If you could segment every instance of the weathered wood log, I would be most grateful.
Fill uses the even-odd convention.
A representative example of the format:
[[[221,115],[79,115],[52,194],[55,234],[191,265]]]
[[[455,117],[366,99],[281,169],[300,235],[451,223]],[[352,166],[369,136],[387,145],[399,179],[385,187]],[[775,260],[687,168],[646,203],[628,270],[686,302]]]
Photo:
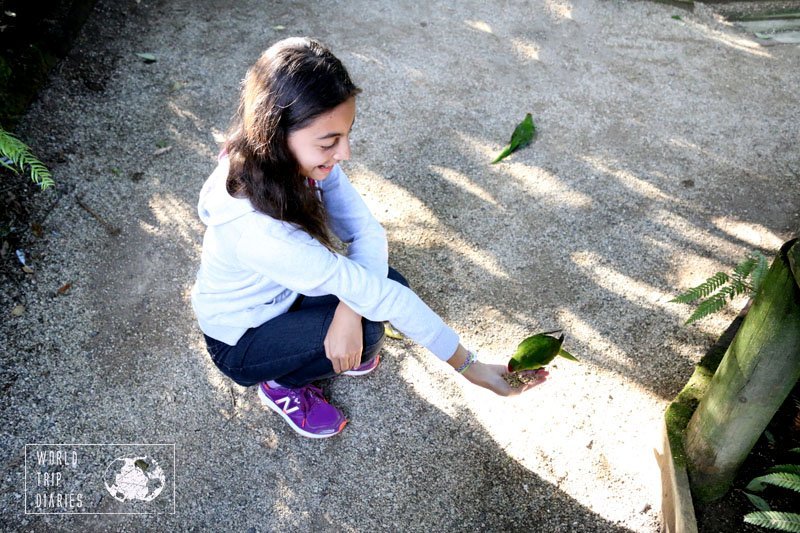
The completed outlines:
[[[709,388],[687,426],[685,444],[688,471],[694,497],[701,502],[709,502],[721,498],[729,489],[739,468],[762,433],[800,377],[800,262],[800,243],[795,239],[784,244],[771,266],[761,287],[748,313],[713,377]]]

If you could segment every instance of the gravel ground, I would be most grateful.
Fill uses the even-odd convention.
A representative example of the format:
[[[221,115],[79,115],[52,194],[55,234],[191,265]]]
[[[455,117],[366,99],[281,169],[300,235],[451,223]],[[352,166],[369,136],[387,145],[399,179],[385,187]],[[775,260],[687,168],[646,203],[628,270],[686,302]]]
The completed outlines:
[[[661,482],[654,458],[663,410],[738,308],[688,328],[681,325],[690,310],[667,301],[678,291],[732,266],[753,248],[771,254],[799,228],[798,156],[800,49],[795,45],[763,47],[700,4],[690,13],[664,4],[616,1],[390,2],[168,1],[100,1],[78,42],[24,120],[21,134],[53,169],[58,189],[37,196],[34,220],[45,232],[24,247],[33,274],[16,271],[3,280],[2,366],[0,530],[128,531],[228,529],[234,531],[658,531]],[[330,45],[362,88],[349,174],[389,234],[391,262],[486,361],[504,362],[521,338],[537,330],[565,328],[568,348],[582,363],[557,362],[546,385],[511,401],[471,386],[423,349],[407,341],[389,341],[381,367],[368,377],[335,379],[325,384],[330,397],[353,419],[341,436],[323,441],[302,440],[259,404],[254,390],[237,386],[219,374],[208,359],[188,302],[204,230],[195,213],[196,197],[218,150],[215,137],[228,126],[244,71],[267,45],[287,35],[313,35]],[[64,443],[88,455],[91,443],[174,443],[174,454],[158,455],[169,489],[148,505],[119,504],[98,486],[85,454],[73,467],[26,465],[26,443]],[[35,492],[84,492],[84,511],[123,512],[127,509],[161,514],[46,515],[36,505]],[[534,144],[497,165],[488,164],[526,112],[532,113],[540,131]],[[50,469],[70,478],[61,486],[37,488],[33,473]],[[152,52],[158,61],[146,64],[135,53]]]

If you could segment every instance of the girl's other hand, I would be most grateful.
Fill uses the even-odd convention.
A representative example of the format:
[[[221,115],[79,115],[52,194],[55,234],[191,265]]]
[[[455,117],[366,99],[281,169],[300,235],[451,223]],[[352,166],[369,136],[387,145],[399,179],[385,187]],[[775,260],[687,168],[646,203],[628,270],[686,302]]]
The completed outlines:
[[[543,369],[531,371],[529,375],[533,375],[535,379],[529,383],[520,387],[511,387],[505,380],[503,376],[508,373],[507,369],[504,365],[490,364],[486,364],[476,361],[469,366],[463,375],[472,383],[483,387],[492,391],[501,396],[516,396],[533,388],[545,382],[548,375],[547,371]]]
[[[357,367],[361,362],[363,343],[362,317],[349,308],[346,304],[340,302],[337,308],[324,340],[324,345],[326,356],[331,361],[334,371],[338,374]]]

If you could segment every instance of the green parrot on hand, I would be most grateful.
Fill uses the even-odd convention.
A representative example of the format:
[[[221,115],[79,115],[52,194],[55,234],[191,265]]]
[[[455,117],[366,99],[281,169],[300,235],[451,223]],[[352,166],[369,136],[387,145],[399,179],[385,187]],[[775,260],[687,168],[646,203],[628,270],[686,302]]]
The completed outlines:
[[[508,363],[508,372],[515,372],[540,369],[552,362],[557,355],[573,361],[577,361],[577,359],[561,347],[566,336],[562,333],[560,337],[550,336],[562,331],[560,330],[546,332],[540,333],[527,338],[520,343],[516,351]]]
[[[494,164],[505,158],[517,149],[527,146],[532,140],[535,133],[535,128],[531,114],[527,113],[525,117],[521,123],[517,125],[508,144],[492,162]]]

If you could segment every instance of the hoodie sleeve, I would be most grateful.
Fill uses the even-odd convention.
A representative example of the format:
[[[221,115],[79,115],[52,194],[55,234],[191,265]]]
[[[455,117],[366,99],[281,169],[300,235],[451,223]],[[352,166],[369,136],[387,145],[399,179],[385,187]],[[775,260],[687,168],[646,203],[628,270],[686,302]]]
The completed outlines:
[[[348,257],[368,270],[384,277],[388,275],[388,246],[385,230],[373,216],[363,200],[340,167],[336,165],[327,178],[319,183],[323,193],[323,200],[330,219],[331,228],[342,241],[349,244]]]
[[[359,314],[373,321],[391,321],[394,327],[427,348],[442,360],[448,360],[457,349],[459,336],[410,289],[368,269],[354,260],[331,252],[303,231],[283,222],[258,220],[259,224],[250,224],[236,248],[237,257],[243,265],[287,288],[308,296],[335,295]]]

